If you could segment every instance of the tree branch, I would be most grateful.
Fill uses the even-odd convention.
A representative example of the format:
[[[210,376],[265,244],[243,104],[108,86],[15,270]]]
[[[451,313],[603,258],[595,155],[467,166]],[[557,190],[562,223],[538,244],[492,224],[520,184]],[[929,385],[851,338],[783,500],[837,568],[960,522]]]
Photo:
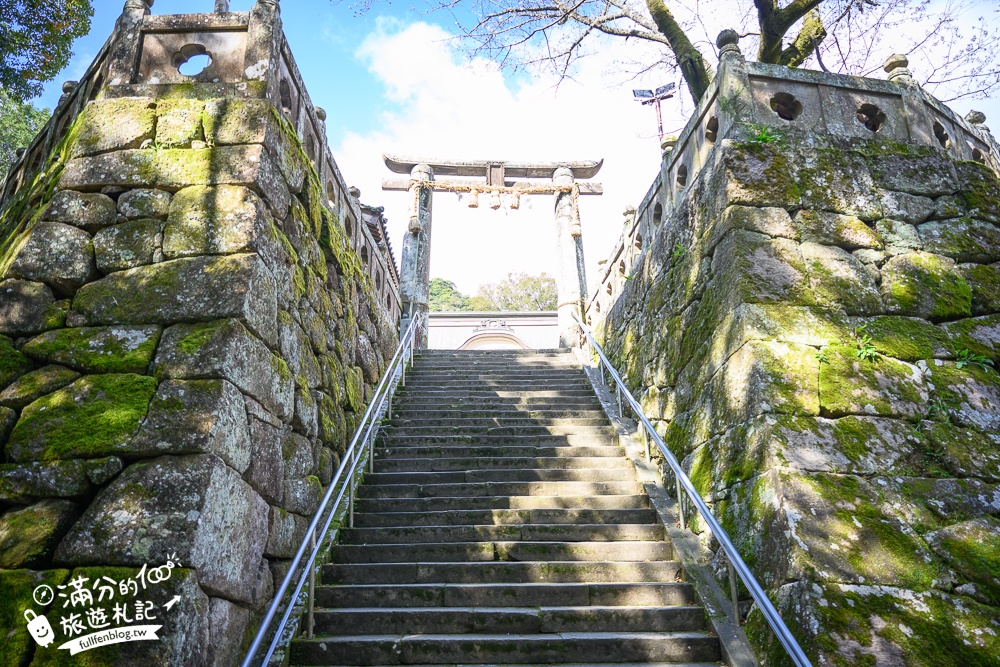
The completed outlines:
[[[822,18],[817,10],[811,10],[804,18],[803,25],[792,44],[782,51],[778,63],[791,67],[797,67],[803,64],[808,57],[814,53],[827,34]]]
[[[700,52],[692,43],[684,30],[666,6],[664,0],[646,0],[646,4],[659,32],[664,35],[675,56],[689,90],[696,104],[700,101],[712,80],[713,74]]]

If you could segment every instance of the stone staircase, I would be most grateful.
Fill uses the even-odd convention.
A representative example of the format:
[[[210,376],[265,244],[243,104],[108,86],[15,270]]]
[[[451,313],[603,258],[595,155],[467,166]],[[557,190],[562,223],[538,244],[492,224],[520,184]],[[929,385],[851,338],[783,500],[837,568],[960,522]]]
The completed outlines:
[[[345,529],[317,588],[315,639],[296,639],[290,656],[293,665],[671,664],[689,667],[719,663],[719,639],[707,630],[706,617],[674,556],[669,542],[582,369],[569,351],[505,352],[424,351],[417,358],[377,454],[375,469],[360,488],[353,529]]]

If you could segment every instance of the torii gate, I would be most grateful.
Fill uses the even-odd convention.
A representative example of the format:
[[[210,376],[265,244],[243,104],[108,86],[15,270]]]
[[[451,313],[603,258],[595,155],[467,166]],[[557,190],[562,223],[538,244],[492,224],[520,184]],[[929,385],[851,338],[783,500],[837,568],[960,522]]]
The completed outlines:
[[[511,208],[517,208],[520,195],[555,194],[555,220],[558,255],[557,281],[560,346],[578,345],[579,329],[572,316],[582,317],[587,290],[578,206],[578,195],[603,195],[603,189],[600,183],[578,183],[577,179],[590,179],[598,173],[604,161],[529,163],[494,161],[439,161],[382,155],[389,170],[397,174],[409,174],[409,179],[389,178],[383,180],[383,190],[410,192],[412,204],[409,223],[402,250],[400,288],[402,307],[401,332],[405,330],[414,316],[420,319],[420,347],[425,347],[428,318],[432,193],[438,191],[470,193],[469,207],[478,207],[478,194],[491,196],[491,208],[498,208],[500,193],[512,196]],[[452,176],[460,178],[437,180],[437,176]]]

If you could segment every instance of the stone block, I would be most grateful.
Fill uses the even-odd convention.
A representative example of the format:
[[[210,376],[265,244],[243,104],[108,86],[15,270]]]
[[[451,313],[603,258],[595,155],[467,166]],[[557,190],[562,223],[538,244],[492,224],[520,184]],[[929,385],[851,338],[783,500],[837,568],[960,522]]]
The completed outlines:
[[[840,247],[832,247],[804,241],[800,248],[812,285],[812,290],[818,303],[833,308],[842,307],[848,315],[875,315],[884,311],[878,288],[871,275],[859,260]]]
[[[280,428],[248,414],[251,449],[251,459],[245,475],[246,481],[270,504],[279,504],[282,500],[284,473],[284,465],[282,453],[282,438]]]
[[[0,445],[4,445],[18,418],[18,413],[10,408],[4,407],[0,407]]]
[[[274,593],[274,582],[267,558],[260,558],[254,572],[254,577],[251,592],[251,599],[249,603],[250,607],[255,610],[260,610],[272,601]]]
[[[267,201],[274,215],[282,219],[287,212],[291,196],[279,169],[262,145],[223,146],[201,150],[175,149],[153,150],[126,150],[71,160],[63,171],[59,184],[62,189],[91,189],[113,186],[134,188],[141,187],[174,190],[194,185],[215,185],[228,184],[252,187]]]
[[[373,386],[377,384],[381,376],[381,363],[379,358],[368,334],[363,333],[359,335],[358,341],[357,360],[362,371],[365,382]]]
[[[952,160],[945,155],[930,151],[925,154],[904,154],[896,152],[889,152],[868,157],[872,173],[878,185],[888,190],[932,198],[955,193],[959,188],[958,175]]]
[[[148,414],[131,445],[131,454],[137,456],[156,456],[166,454],[185,454],[206,453],[215,454],[241,474],[248,468],[251,455],[250,434],[243,397],[235,386],[224,380],[169,380],[161,383],[149,406]]]
[[[250,602],[259,562],[267,537],[267,505],[236,473],[216,456],[201,454],[179,457],[168,456],[133,464],[100,492],[57,549],[56,562],[79,564],[91,563],[97,553],[108,564],[138,566],[145,563],[166,561],[168,554],[172,554],[187,567],[197,568],[200,586],[208,592],[236,601]]]
[[[875,361],[859,358],[860,343],[853,345],[845,344],[825,348],[826,360],[819,367],[819,388],[820,404],[824,415],[836,417],[850,415],[869,415],[920,419],[928,414],[929,388],[920,367],[887,357],[878,357]]]
[[[48,499],[23,508],[13,509],[0,516],[0,568],[5,569],[32,568],[40,569],[50,565],[52,554],[60,540],[80,514],[80,508],[76,503],[65,500]]]
[[[959,591],[972,597],[985,604],[1000,605],[1000,520],[990,515],[973,520],[961,522],[927,534],[925,539],[933,551],[966,579],[969,583],[959,587]]]
[[[864,248],[879,249],[883,246],[878,234],[862,220],[854,216],[819,211],[801,210],[795,215],[794,226],[801,240],[814,243],[835,246],[848,250]]]
[[[7,271],[7,277],[46,283],[59,294],[70,295],[95,275],[94,250],[90,236],[83,230],[58,222],[40,222],[31,228],[27,238]]]
[[[72,307],[86,318],[88,324],[167,324],[234,317],[240,319],[253,331],[272,345],[277,339],[276,312],[277,305],[273,278],[255,254],[214,257],[185,258],[113,273],[79,290]]]
[[[115,456],[96,459],[90,459],[86,461],[86,471],[87,477],[91,482],[97,486],[101,486],[118,474],[124,467],[122,459]]]
[[[737,231],[731,233],[719,243],[713,258],[715,278],[733,303],[781,303],[787,305],[813,305],[815,300],[808,288],[806,267],[797,243],[783,238],[773,239],[754,232]]]
[[[292,426],[294,430],[308,438],[313,438],[318,436],[318,405],[312,393],[307,389],[297,386],[295,390],[295,408],[292,422]]]
[[[19,411],[35,400],[64,387],[80,377],[78,372],[56,365],[49,365],[24,375],[0,393],[0,405]]]
[[[0,335],[17,336],[32,335],[63,326],[66,315],[65,309],[66,303],[56,301],[51,289],[42,283],[10,279],[0,282]]]
[[[27,341],[21,349],[25,354],[41,362],[61,364],[86,373],[146,373],[161,335],[162,328],[155,325],[148,326],[132,325],[133,326],[77,327],[47,332]]]
[[[955,164],[961,186],[960,199],[967,209],[969,216],[1000,224],[1000,182],[993,170],[989,166],[972,161],[962,161]]]
[[[730,206],[725,210],[722,224],[718,231],[720,237],[731,229],[740,229],[793,240],[799,240],[799,232],[793,224],[791,217],[785,209],[773,207]],[[715,243],[709,241],[709,248],[714,247]]]
[[[162,99],[157,101],[156,110],[156,130],[155,141],[162,148],[183,148],[190,147],[193,141],[203,141],[202,114],[205,105],[203,101],[195,99]]]
[[[324,491],[318,478],[311,475],[302,479],[285,480],[283,488],[283,506],[287,511],[309,517],[313,516],[322,502]]]
[[[938,361],[928,366],[928,382],[935,388],[935,395],[943,401],[953,422],[960,426],[971,427],[987,433],[1000,435],[1000,412],[997,408],[1000,404],[1000,381],[995,370],[985,370],[975,364],[969,364],[959,369],[956,363]]]
[[[265,204],[256,193],[246,187],[227,185],[214,186],[194,186],[182,189],[174,195],[163,237],[163,252],[166,259],[202,255],[258,252],[269,267],[279,266],[282,249]]]
[[[182,379],[221,378],[228,380],[241,390],[261,403],[266,409],[284,420],[290,419],[293,413],[294,389],[293,379],[284,361],[272,353],[265,344],[255,337],[237,320],[230,319],[201,324],[174,325],[164,332],[154,366],[155,372],[163,378]]]
[[[796,209],[801,207],[801,192],[795,178],[795,169],[791,158],[785,150],[773,144],[747,142],[737,143],[725,141],[723,147],[722,165],[725,170],[725,195],[729,204],[759,207],[774,207],[786,209]]]
[[[970,218],[959,218],[930,222],[919,225],[918,230],[925,251],[948,257],[958,262],[971,262],[986,264],[1000,260],[1000,230],[991,223]]]
[[[876,230],[884,242],[886,253],[890,255],[898,255],[921,250],[924,246],[916,227],[912,224],[888,218],[877,221]]]
[[[963,199],[957,195],[945,195],[934,200],[934,212],[931,219],[948,219],[968,216],[968,208]]]
[[[958,270],[969,285],[972,291],[971,314],[975,316],[1000,313],[1000,262],[988,265],[976,264],[959,264]]]
[[[0,628],[5,629],[0,635],[0,656],[4,656],[5,664],[14,667],[21,667],[28,664],[36,652],[36,645],[26,630],[24,612],[29,609],[39,615],[44,615],[51,609],[51,605],[39,605],[34,601],[33,592],[39,586],[45,584],[55,591],[57,586],[65,584],[70,574],[70,570],[56,569],[41,571],[25,569],[16,570],[0,570],[0,590],[4,590],[4,602],[0,607]]]
[[[45,220],[70,224],[92,233],[116,223],[117,218],[115,201],[106,195],[98,193],[83,193],[70,190],[62,190],[55,193],[50,200],[42,217]]]
[[[313,392],[313,396],[316,400],[318,412],[318,433],[320,440],[340,454],[344,454],[349,436],[345,415],[342,405],[336,402],[329,396],[322,392]]]
[[[951,346],[947,334],[940,328],[925,320],[918,318],[891,316],[868,318],[858,325],[864,327],[863,333],[869,335],[877,353],[904,361],[915,362],[926,359],[952,357]]]
[[[74,125],[77,133],[69,155],[73,157],[92,155],[124,149],[137,148],[148,139],[153,139],[156,122],[155,105],[152,100],[140,98],[118,98],[92,101],[85,107]]]
[[[301,516],[287,512],[279,507],[271,506],[269,512],[269,527],[268,540],[265,549],[265,556],[277,558],[292,558],[305,536],[310,521]]]
[[[866,221],[873,221],[884,217],[881,194],[863,158],[857,154],[837,149],[820,149],[810,146],[801,148],[796,152],[797,176],[798,186],[802,194],[802,207],[810,210],[827,211],[860,218]]]
[[[971,314],[971,290],[952,260],[933,254],[916,252],[899,255],[888,260],[882,269],[882,281],[880,288],[887,313],[935,319],[948,319]]]
[[[153,219],[136,219],[107,228],[95,234],[93,241],[97,269],[105,274],[151,264],[157,260],[160,249],[164,222]]]
[[[87,474],[88,468],[99,460],[92,461],[73,460],[69,461],[35,462],[21,464],[0,464],[0,502],[22,503],[44,498],[79,498],[89,495],[93,488]]]
[[[936,201],[926,197],[913,195],[901,192],[894,192],[884,191],[882,195],[883,214],[887,218],[915,225],[925,222],[935,213]]]
[[[38,461],[78,458],[95,458],[128,452],[130,443],[147,412],[147,408],[156,388],[156,379],[132,374],[104,374],[83,377],[66,387],[33,402],[23,410],[6,446],[8,459],[15,462]]]
[[[951,339],[951,347],[956,350],[965,348],[976,354],[981,354],[991,358],[1000,357],[1000,315],[989,315],[980,317],[960,320],[943,324],[941,327]]]
[[[976,477],[992,483],[1000,482],[1000,451],[990,436],[974,429],[959,427],[949,422],[927,421],[922,424],[923,433],[930,444],[930,449],[940,458],[941,464],[948,473],[960,478]]]
[[[161,190],[142,188],[135,188],[124,193],[118,198],[117,205],[118,212],[128,220],[143,219],[166,219],[171,199],[171,193]]]
[[[287,433],[282,439],[282,454],[285,479],[293,479],[300,478],[315,474],[316,470],[316,462],[313,455],[313,443],[307,438],[296,433]]]
[[[31,370],[33,366],[30,359],[17,349],[14,345],[13,341],[5,336],[0,336],[0,388],[7,387],[18,378]]]
[[[318,459],[318,476],[322,485],[327,486],[331,483],[336,467],[339,466],[339,457],[331,448],[321,445],[318,449],[319,454]]]
[[[208,665],[236,665],[242,662],[249,640],[245,638],[251,623],[251,612],[243,607],[223,598],[213,597],[210,601],[208,613],[209,636],[212,640],[208,642]]]

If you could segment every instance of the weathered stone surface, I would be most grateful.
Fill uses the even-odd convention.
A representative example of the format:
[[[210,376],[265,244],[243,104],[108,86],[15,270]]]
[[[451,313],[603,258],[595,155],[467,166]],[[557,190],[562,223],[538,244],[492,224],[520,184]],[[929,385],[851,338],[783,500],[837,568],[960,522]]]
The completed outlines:
[[[0,516],[0,569],[15,569],[24,567],[41,568],[50,565],[51,555],[59,541],[79,515],[80,510],[77,504],[66,500],[47,499],[21,509],[13,509]]]
[[[158,101],[156,111],[156,135],[155,140],[158,145],[165,148],[190,147],[193,141],[203,141],[202,122],[202,112],[204,108],[204,102],[196,99],[167,99]]]
[[[126,218],[130,220],[147,218],[158,219],[163,219],[167,217],[171,198],[171,193],[161,190],[142,188],[135,188],[124,193],[118,198],[117,205],[118,212]]]
[[[73,308],[85,316],[89,324],[127,324],[191,322],[231,317],[240,318],[252,330],[271,344],[277,340],[275,287],[272,277],[255,254],[180,259],[114,273],[79,290],[74,300]]]
[[[78,372],[56,365],[49,365],[24,375],[0,393],[0,405],[19,411],[35,400],[66,386],[81,376]]]
[[[43,215],[43,219],[73,225],[93,233],[104,227],[115,224],[117,218],[115,201],[106,195],[95,193],[83,193],[70,190],[61,190],[53,195]]]
[[[778,237],[799,240],[799,232],[793,224],[791,217],[785,209],[773,207],[760,208],[744,206],[729,206],[724,213],[724,221],[721,232],[725,233],[731,229],[739,229],[761,233],[773,237]]]
[[[916,362],[923,359],[952,357],[951,346],[947,334],[940,328],[920,318],[885,316],[858,320],[858,326],[863,326],[863,333],[871,337],[871,343],[875,346],[878,353],[904,361]]]
[[[11,279],[0,282],[0,334],[11,336],[31,335],[63,326],[66,314],[62,302],[57,302],[50,288],[42,283]]]
[[[256,610],[260,610],[266,605],[270,603],[274,595],[274,580],[270,569],[268,560],[264,558],[259,558],[257,567],[254,572],[254,578],[252,583],[250,607]]]
[[[295,433],[289,433],[284,436],[282,443],[282,455],[284,462],[284,479],[293,479],[300,478],[315,474],[316,470],[316,462],[313,455],[313,443],[307,438]]]
[[[317,437],[318,433],[318,406],[316,401],[312,394],[309,390],[297,386],[295,390],[295,407],[292,422],[292,426],[295,431],[309,438]]]
[[[5,336],[0,336],[0,387],[6,387],[23,375],[32,369],[32,365],[31,360],[23,354],[14,346],[13,341]]]
[[[215,454],[241,474],[248,468],[251,455],[250,435],[243,397],[235,386],[223,380],[169,380],[161,383],[149,406],[148,414],[130,448],[134,455],[190,454],[201,453]]]
[[[41,498],[77,498],[88,494],[92,488],[87,475],[88,463],[80,460],[67,461],[35,462],[20,464],[0,464],[0,501],[21,503]]]
[[[93,241],[97,269],[105,274],[151,264],[155,261],[163,228],[163,222],[152,219],[137,219],[106,228],[95,235]]]
[[[348,435],[346,418],[342,407],[329,396],[322,392],[313,392],[313,396],[316,400],[318,412],[318,433],[320,440],[342,455],[346,449]]]
[[[57,585],[64,585],[70,574],[70,570],[58,569],[39,571],[24,569],[16,570],[0,570],[0,590],[4,590],[4,602],[0,607],[0,627],[6,630],[0,637],[0,653],[8,666],[20,667],[29,663],[35,650],[36,645],[26,630],[24,612],[29,609],[39,615],[45,615],[50,609],[52,605],[39,605],[34,601],[33,592],[37,587],[44,584],[56,591]]]
[[[78,327],[51,331],[36,337],[24,344],[22,351],[33,358],[43,362],[61,364],[77,370],[89,373],[146,373],[163,330],[158,326],[134,326]]]
[[[953,219],[926,223],[919,226],[918,231],[925,250],[951,258],[958,262],[974,262],[984,264],[1000,260],[1000,230],[991,223],[969,218]]]
[[[132,641],[94,647],[70,659],[65,651],[52,650],[54,645],[45,650],[37,650],[32,664],[36,667],[61,667],[78,662],[80,657],[86,656],[84,664],[97,666],[156,665],[167,667],[183,667],[191,665],[207,665],[208,645],[216,639],[209,635],[209,599],[199,586],[198,575],[196,570],[178,567],[175,562],[169,578],[161,583],[139,590],[139,594],[129,600],[129,618],[136,619],[136,601],[149,602],[156,619],[148,622],[162,627],[157,632],[158,641]],[[95,566],[75,568],[67,579],[71,581],[83,579],[85,588],[92,590],[96,582],[107,583],[103,576],[115,582],[139,581],[139,568]],[[106,592],[104,602],[110,621],[114,602],[109,605]],[[166,561],[150,563],[149,567],[162,566]],[[168,611],[165,604],[178,597]],[[93,595],[96,605],[99,595],[99,589]],[[120,604],[123,597],[119,594],[114,599]],[[57,606],[61,607],[61,600],[57,597]]]
[[[862,263],[842,248],[807,242],[801,244],[801,252],[807,268],[807,272],[812,281],[812,289],[819,303],[836,308],[841,307],[850,315],[874,315],[884,311],[878,289],[869,272],[864,269]]]
[[[947,406],[951,417],[958,425],[972,427],[988,433],[1000,434],[1000,379],[995,371],[983,369],[974,364],[965,365],[962,369],[952,362],[942,362],[938,361],[928,367],[928,379]]]
[[[0,407],[0,445],[5,444],[9,435],[17,421],[18,415],[13,409],[5,407]]]
[[[994,605],[1000,604],[1000,520],[992,516],[989,516],[959,523],[926,535],[925,539],[933,550],[970,582],[959,588],[960,592],[970,595],[981,602]]]
[[[89,234],[75,227],[57,222],[40,222],[31,229],[28,237],[7,272],[8,277],[47,283],[60,294],[71,294],[95,274],[94,250]]]
[[[212,597],[208,611],[209,635],[212,639],[208,644],[208,665],[235,665],[242,662],[248,641],[244,639],[251,621],[250,611],[225,599]]]
[[[279,334],[279,346],[282,358],[286,360],[292,373],[304,388],[313,389],[320,386],[322,379],[322,372],[307,335],[289,313],[280,310],[278,314]]]
[[[278,168],[262,145],[247,145],[243,146],[223,146],[202,150],[171,149],[157,150],[127,150],[71,160],[62,173],[59,186],[64,189],[92,189],[106,186],[141,187],[174,190],[194,185],[213,185],[228,184],[254,187],[265,199],[276,216],[283,217],[287,212],[291,196]]]
[[[725,193],[730,204],[793,209],[800,207],[801,193],[795,180],[792,162],[786,152],[773,144],[734,143],[724,142]]]
[[[86,461],[86,471],[87,477],[91,482],[97,486],[101,486],[118,474],[124,467],[123,461],[118,457],[112,456],[110,457],[95,459],[90,459]]]
[[[802,196],[803,209],[833,212],[856,217],[869,222],[884,216],[881,193],[865,161],[858,155],[837,149],[819,149],[800,147],[796,154],[797,180]]]
[[[718,245],[713,261],[717,278],[726,285],[726,290],[735,302],[768,303],[780,302],[789,305],[812,305],[814,300],[808,289],[808,283],[803,260],[797,243],[786,239],[773,239],[753,232],[735,231],[726,236]]]
[[[306,516],[312,517],[320,505],[324,492],[319,480],[316,476],[310,476],[300,479],[288,480],[284,481],[283,502],[284,508],[290,512]]]
[[[955,164],[961,186],[960,197],[967,209],[969,216],[1000,224],[1000,184],[996,174],[990,166],[973,161],[962,161]]]
[[[960,264],[957,268],[972,290],[972,296],[971,311],[972,315],[986,315],[1000,312],[1000,263],[986,265],[978,264]]]
[[[330,448],[325,446],[318,447],[319,454],[318,461],[318,476],[322,485],[326,488],[332,481],[335,469],[339,464],[340,460],[338,455]]]
[[[382,370],[380,361],[374,347],[368,334],[363,333],[359,335],[358,342],[357,360],[359,366],[362,370],[365,382],[371,385],[376,385],[381,375]]]
[[[94,458],[128,452],[130,442],[146,414],[148,405],[156,389],[156,379],[132,374],[106,374],[87,376],[62,389],[37,400],[24,409],[9,439],[6,449],[9,460],[20,462],[29,461],[49,461],[74,458]]]
[[[77,133],[71,152],[72,157],[98,154],[108,151],[139,147],[147,139],[153,139],[155,124],[155,105],[152,100],[140,98],[117,98],[90,102],[84,109],[76,123]]]
[[[284,474],[284,465],[282,453],[282,438],[279,428],[252,415],[248,415],[251,449],[251,459],[245,475],[247,482],[270,504],[279,504],[282,499]]]
[[[950,336],[953,349],[969,349],[971,352],[993,358],[1000,355],[1000,315],[989,315],[980,317],[961,320],[944,324],[940,327]]]
[[[882,270],[883,280],[880,288],[887,313],[928,318],[954,318],[971,313],[971,291],[952,260],[936,255],[918,252],[899,255],[888,260]]]
[[[167,329],[164,333],[155,362],[155,371],[160,377],[178,379],[223,378],[230,381],[243,392],[250,395],[281,419],[290,419],[293,409],[293,379],[284,361],[275,355],[237,320],[220,320],[212,323],[192,325],[176,325]]]
[[[268,540],[265,549],[265,555],[269,557],[286,558],[292,558],[304,538],[310,522],[303,517],[273,506],[270,507]]]
[[[929,391],[921,370],[917,366],[882,356],[873,361],[859,358],[860,342],[857,346],[847,345],[830,346],[826,351],[827,360],[819,366],[819,394],[821,406],[825,415],[835,416],[856,415],[871,415],[916,418],[926,415],[929,398]]]
[[[182,189],[173,197],[163,239],[163,253],[168,260],[182,257],[215,254],[231,254],[256,251],[270,259],[269,265],[274,266],[278,255],[280,242],[265,204],[256,193],[245,187],[225,185],[215,187],[195,186]]]
[[[977,517],[1000,512],[1000,487],[974,479],[957,479],[951,478],[894,476],[875,481],[887,494],[890,502],[909,524],[923,528],[939,528],[951,524],[959,518]]]
[[[890,255],[903,254],[923,249],[923,244],[917,229],[914,225],[894,219],[887,219],[877,221],[876,230],[884,242],[886,252]]]
[[[883,214],[887,218],[915,225],[924,222],[934,214],[937,202],[929,198],[900,192],[894,192],[884,191],[882,195]]]
[[[100,493],[59,546],[55,557],[58,562],[86,564],[99,557],[104,563],[135,566],[151,562],[164,562],[171,552],[186,566],[197,568],[201,587],[207,591],[237,601],[250,601],[252,586],[267,537],[267,505],[234,471],[213,455],[201,454],[181,457],[164,457],[133,464]]]
[[[958,190],[958,176],[953,162],[945,155],[930,153],[923,155],[905,155],[898,153],[888,152],[870,158],[873,173],[878,184],[889,190],[921,196],[932,197],[952,194]]]
[[[806,210],[801,210],[795,215],[794,226],[798,230],[801,240],[820,244],[837,246],[847,250],[863,248],[879,249],[883,246],[878,234],[861,220],[854,216]]]
[[[941,464],[949,474],[962,478],[975,477],[991,482],[1000,482],[1000,451],[990,436],[974,429],[959,427],[949,422],[928,421],[922,424],[922,431],[931,445],[931,449],[941,460]]]

